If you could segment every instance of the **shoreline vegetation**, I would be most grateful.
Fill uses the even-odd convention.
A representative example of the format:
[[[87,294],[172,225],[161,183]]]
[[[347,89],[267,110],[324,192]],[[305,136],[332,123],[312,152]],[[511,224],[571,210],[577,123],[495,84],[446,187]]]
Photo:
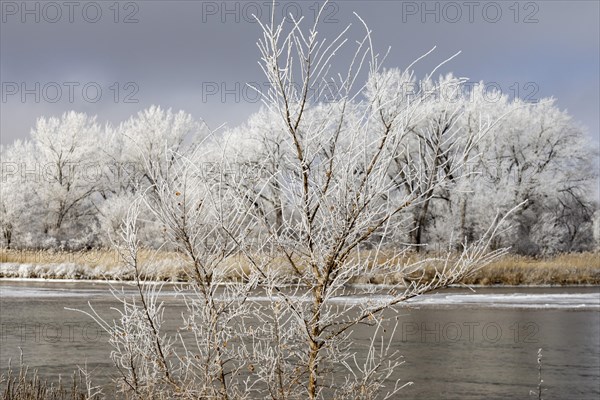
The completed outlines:
[[[100,388],[92,386],[89,379],[89,373],[85,370],[74,371],[70,382],[59,375],[58,382],[50,382],[40,377],[37,370],[32,370],[24,364],[21,358],[20,366],[18,370],[14,369],[10,363],[7,368],[3,370],[0,376],[0,383],[2,399],[9,400],[89,400],[98,398],[101,393]]]
[[[507,254],[487,265],[462,281],[462,284],[486,286],[586,285],[600,285],[600,252],[584,252],[563,254],[546,257],[535,257]],[[20,278],[92,280],[134,280],[134,274],[123,266],[117,251],[106,249],[82,251],[18,250],[0,249],[0,278]],[[140,264],[143,265],[142,277],[148,280],[177,282],[187,282],[185,263],[181,254],[167,251],[142,250],[140,254]],[[392,285],[402,283],[404,275],[399,272],[383,276],[374,275],[361,277],[351,282],[357,284],[369,284]],[[418,262],[433,263],[425,269],[425,281],[433,274],[433,266],[435,255],[430,254],[408,253],[396,261],[400,269],[402,265]],[[242,257],[232,257],[226,268],[230,270],[228,274],[231,281],[240,281],[248,272],[250,267],[244,261]],[[286,265],[275,259],[271,265]],[[381,255],[377,259],[386,262],[385,257]]]

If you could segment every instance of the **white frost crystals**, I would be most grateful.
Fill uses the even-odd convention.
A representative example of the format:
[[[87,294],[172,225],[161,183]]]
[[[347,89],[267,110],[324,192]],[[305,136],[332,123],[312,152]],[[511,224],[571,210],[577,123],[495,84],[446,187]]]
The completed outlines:
[[[301,20],[284,23],[263,24],[259,46],[262,68],[271,89],[263,95],[264,109],[245,126],[220,134],[193,120],[189,115],[151,108],[111,132],[106,141],[105,165],[116,167],[124,160],[134,166],[133,174],[109,167],[79,201],[71,202],[61,221],[69,220],[74,228],[95,204],[103,216],[99,219],[122,258],[124,267],[133,277],[135,292],[112,290],[119,303],[117,319],[109,320],[93,309],[85,312],[108,333],[120,391],[128,398],[160,398],[390,399],[406,386],[397,371],[403,360],[381,333],[396,326],[385,312],[429,292],[456,284],[505,253],[511,238],[506,232],[511,223],[519,224],[520,234],[537,241],[532,233],[536,212],[555,218],[542,229],[557,229],[557,239],[537,246],[570,246],[559,215],[550,215],[556,197],[549,199],[536,183],[541,177],[561,180],[571,201],[585,198],[586,180],[558,174],[566,155],[558,150],[564,142],[579,146],[581,134],[553,104],[525,105],[502,98],[493,106],[463,90],[460,79],[448,74],[436,80],[432,75],[445,61],[419,82],[411,70],[383,70],[383,57],[373,48],[371,32],[364,23],[363,37],[349,50],[349,63],[338,71],[337,57],[351,46],[344,31],[330,42],[319,35],[316,24],[305,29]],[[169,305],[160,298],[161,285],[144,285],[142,249],[174,251],[188,280],[178,294],[184,305],[178,333],[163,329]],[[350,301],[373,294],[373,287],[349,285],[357,278],[371,275],[383,277],[399,273],[406,277],[406,285],[389,286],[374,302]],[[366,357],[360,360],[351,347],[354,329],[361,324],[373,329]],[[18,232],[14,210],[3,207],[3,228]],[[407,262],[406,252],[422,249],[437,251],[417,262]],[[573,175],[580,173],[590,156],[580,147]],[[584,221],[592,208],[585,199],[573,213]],[[490,165],[490,159],[507,163],[518,179]],[[70,144],[57,141],[50,154],[69,154]],[[316,101],[309,96],[326,86],[328,101]],[[543,137],[553,151],[538,146],[531,134]],[[514,149],[545,153],[549,157],[538,159]],[[514,130],[531,120],[537,121],[522,135]],[[244,179],[230,171],[260,171]],[[60,204],[67,196],[43,192]],[[409,93],[398,89],[407,83],[418,89]],[[83,140],[81,154],[89,154],[88,142]],[[72,114],[63,123],[84,118]],[[427,243],[439,243],[441,247],[432,250]],[[266,302],[254,297],[259,289]],[[85,126],[96,129],[93,118]],[[48,228],[37,233],[52,236]],[[524,158],[537,165],[530,169]]]

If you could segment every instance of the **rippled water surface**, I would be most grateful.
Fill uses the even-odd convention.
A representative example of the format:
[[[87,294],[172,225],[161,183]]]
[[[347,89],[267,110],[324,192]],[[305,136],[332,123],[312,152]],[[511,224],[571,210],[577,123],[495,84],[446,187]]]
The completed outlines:
[[[404,356],[405,362],[398,370],[397,378],[415,383],[398,394],[399,399],[530,399],[529,392],[537,387],[537,349],[543,347],[545,399],[596,399],[600,397],[600,288],[581,288],[494,288],[476,289],[476,293],[463,289],[451,289],[415,299],[397,309],[398,324],[393,344]],[[99,383],[108,383],[113,374],[106,337],[86,315],[64,309],[65,307],[87,309],[89,301],[96,309],[107,313],[116,304],[105,283],[6,281],[0,281],[1,364],[3,373],[10,359],[18,360],[21,347],[25,363],[39,370],[41,376],[53,380],[60,374],[67,376],[79,365],[87,364]],[[179,326],[179,307],[173,299],[166,324],[174,330]],[[367,347],[369,330],[361,327],[355,334],[355,345],[358,352]],[[383,297],[374,296],[368,299],[356,297],[334,299],[341,303],[381,301]],[[164,286],[167,303],[176,293],[172,287]],[[258,293],[254,300],[264,300]]]

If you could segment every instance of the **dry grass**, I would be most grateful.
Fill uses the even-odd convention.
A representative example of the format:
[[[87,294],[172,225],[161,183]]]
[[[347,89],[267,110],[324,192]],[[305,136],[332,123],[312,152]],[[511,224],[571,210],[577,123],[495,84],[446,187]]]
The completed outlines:
[[[588,253],[576,253],[564,254],[553,257],[536,258],[512,255],[508,255],[487,266],[464,283],[471,284],[491,285],[495,284],[518,285],[600,285],[600,253]]]
[[[0,254],[0,277],[42,278],[51,279],[115,279],[124,280],[133,279],[133,271],[125,269],[117,251],[108,249],[72,252],[62,251],[36,250],[11,250],[1,249]],[[179,281],[185,279],[184,268],[184,262],[180,254],[173,252],[145,250],[141,250],[139,254],[139,260],[142,267],[142,277],[149,279]]]
[[[465,279],[462,283],[466,284],[487,286],[494,285],[600,285],[600,253],[596,252],[562,254],[551,257],[542,257],[538,258],[508,254],[492,262]],[[396,273],[385,277],[377,276],[364,277],[359,283],[392,284],[400,282],[403,274]],[[406,265],[426,259],[427,255],[414,253],[408,253],[403,258],[396,260],[393,264]],[[435,266],[435,261],[431,262],[424,262],[424,279],[428,280],[434,276]]]
[[[100,396],[90,396],[81,389],[83,385],[81,374],[74,373],[70,385],[65,386],[61,380],[56,384],[41,380],[36,371],[30,374],[29,369],[21,363],[19,371],[15,373],[9,365],[6,375],[0,376],[0,386],[4,386],[1,392],[3,400],[92,400]]]
[[[464,283],[483,285],[596,285],[600,284],[600,252],[563,254],[555,257],[537,258],[513,255],[504,256],[469,277]],[[117,252],[113,250],[94,250],[83,252],[74,252],[19,250],[11,250],[1,249],[0,254],[0,277],[91,279],[133,279],[132,271],[128,271],[123,268]],[[156,280],[183,281],[187,279],[185,272],[185,263],[181,255],[175,252],[143,250],[140,253],[140,263],[144,266],[143,277]],[[244,257],[237,256],[228,258],[224,264],[229,271],[227,275],[233,280],[244,279],[251,267]],[[361,277],[356,283],[392,284],[401,282],[403,274],[393,273],[384,277],[375,275]],[[389,264],[401,266],[423,259],[425,255],[409,253],[395,260]],[[281,270],[281,266],[286,264],[283,260],[272,259],[270,266]],[[382,253],[375,263],[389,262]],[[426,277],[432,275],[433,265],[426,268]],[[292,274],[287,268],[279,272]]]
[[[100,266],[109,271],[120,267],[121,263],[118,252],[110,249],[100,249],[85,251],[77,251],[73,252],[65,251],[39,250],[12,250],[2,249],[0,252],[0,262],[5,263],[36,264],[73,264],[86,265],[90,267],[96,267]],[[140,250],[140,261],[144,263],[151,259],[162,260],[171,260],[180,258],[178,253],[164,251],[156,252],[149,250]]]

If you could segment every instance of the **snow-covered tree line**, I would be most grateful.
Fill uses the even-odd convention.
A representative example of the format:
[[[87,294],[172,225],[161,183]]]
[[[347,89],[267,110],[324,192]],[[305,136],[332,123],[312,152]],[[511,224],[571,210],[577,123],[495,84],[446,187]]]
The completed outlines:
[[[323,101],[306,105],[304,112],[307,123],[301,139],[311,151],[312,167],[325,169],[334,149],[328,148],[334,134],[343,149],[370,148],[370,133],[386,127],[387,121],[402,110],[402,132],[381,156],[389,160],[385,173],[390,187],[386,195],[402,200],[408,193],[424,195],[420,202],[403,214],[409,227],[401,236],[389,231],[389,243],[414,244],[416,250],[434,251],[466,241],[475,241],[487,230],[496,210],[503,212],[524,201],[528,201],[511,219],[514,229],[497,238],[495,246],[512,246],[515,251],[534,255],[590,249],[597,245],[593,237],[595,168],[595,154],[580,127],[549,98],[531,104],[485,89],[483,84],[467,88],[462,80],[451,75],[417,80],[411,70],[392,69],[373,72],[359,96],[341,102],[324,94]],[[167,177],[176,163],[193,158],[199,178],[239,181],[260,196],[249,205],[265,215],[264,229],[280,232],[294,211],[291,181],[301,184],[301,173],[290,164],[295,144],[278,119],[276,110],[264,108],[242,125],[222,132],[211,132],[205,125],[188,114],[152,106],[118,126],[100,126],[94,117],[70,111],[59,117],[39,118],[28,140],[21,140],[2,148],[2,182],[0,212],[3,246],[14,248],[63,248],[72,249],[107,246],[136,195],[154,193],[156,177]],[[143,244],[156,247],[164,241],[164,226],[150,213],[143,213]],[[358,144],[350,134],[357,124],[366,124],[366,134]],[[365,121],[366,111],[379,101],[379,119]],[[344,114],[344,119],[331,118],[335,108]],[[365,171],[354,171],[356,184]]]

